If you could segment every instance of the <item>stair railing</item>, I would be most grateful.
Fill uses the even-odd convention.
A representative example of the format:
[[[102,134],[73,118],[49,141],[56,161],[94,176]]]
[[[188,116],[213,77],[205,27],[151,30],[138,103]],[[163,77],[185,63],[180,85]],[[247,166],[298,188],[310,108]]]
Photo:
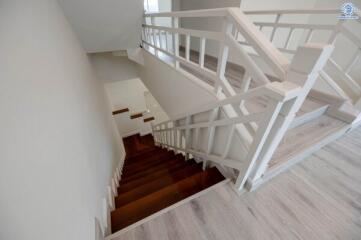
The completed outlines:
[[[320,76],[326,84],[330,86],[338,96],[352,103],[359,110],[361,110],[361,81],[356,80],[354,76],[361,73],[352,75],[350,73],[357,67],[357,63],[360,63],[361,53],[361,36],[356,34],[353,30],[361,29],[361,17],[359,12],[354,12],[354,19],[346,20],[341,17],[341,11],[338,9],[291,9],[287,10],[243,11],[246,15],[255,19],[254,24],[264,33],[268,36],[269,41],[275,44],[278,34],[284,34],[285,42],[278,42],[278,49],[285,54],[292,58],[295,53],[298,45],[313,42],[331,44],[335,46],[335,51],[344,51],[338,47],[344,47],[345,44],[337,44],[338,39],[341,41],[348,41],[347,45],[348,49],[355,49],[354,53],[346,64],[339,64],[337,60],[332,57],[329,60],[325,68],[321,71]],[[313,23],[318,21],[314,18],[319,15],[321,19],[331,19],[325,24]],[[321,41],[317,39],[317,34],[321,33],[330,35],[325,40]],[[246,46],[252,44],[238,37],[239,43]],[[257,18],[266,16],[269,21],[258,21]],[[297,16],[298,19],[289,20]],[[334,23],[332,24],[332,18],[334,19]],[[299,38],[296,42],[294,38]]]
[[[235,182],[236,188],[242,191],[247,182],[253,182],[262,177],[274,152],[302,104],[332,52],[333,46],[308,45],[299,48],[289,67],[286,72],[286,80],[282,82],[273,82],[251,89],[246,92],[194,109],[175,119],[153,126],[153,133],[156,144],[186,154],[186,160],[191,155],[202,160],[205,168],[208,161],[237,170],[238,174]],[[258,97],[265,97],[268,105],[260,112],[226,116],[222,115],[222,110],[228,106],[238,106],[245,102]],[[255,122],[259,125],[252,135],[250,147],[244,151],[239,151],[241,140],[234,136],[236,125]]]
[[[157,145],[179,152],[183,152],[188,160],[190,154],[195,157],[203,160],[204,168],[208,161],[240,171],[240,178],[247,179],[253,166],[272,127],[275,121],[279,116],[283,108],[293,102],[299,95],[301,88],[295,84],[288,82],[273,82],[253,89],[243,94],[235,96],[201,107],[175,119],[153,126],[153,136]],[[236,144],[235,135],[235,128],[237,124],[251,123],[249,122],[257,122],[259,126],[256,131],[253,137],[251,146],[246,157],[242,159],[238,159],[230,157],[230,148]],[[262,112],[248,114],[243,116],[222,117],[221,110],[228,105],[239,104],[252,98],[261,96],[269,99],[267,107]],[[216,131],[222,127],[226,127],[228,132],[226,133],[227,137],[223,144],[223,152],[218,155],[213,152],[215,146],[223,143],[217,137]],[[243,187],[244,182],[240,180],[239,188]],[[199,120],[202,116],[206,116],[205,120]]]
[[[268,76],[264,73],[262,69],[236,40],[238,35],[242,35],[246,40],[252,44],[254,51],[262,57],[267,64],[280,79],[285,79],[286,70],[289,66],[289,62],[278,49],[274,47],[248,18],[241,12],[239,8],[223,8],[219,9],[213,9],[173,12],[159,13],[148,13],[144,15],[144,21],[142,35],[143,47],[154,55],[168,63],[170,58],[170,63],[178,70],[182,67],[189,69],[197,76],[200,75],[214,82],[213,88],[216,95],[219,99],[222,99],[237,95],[239,93],[246,93],[253,86],[261,86],[270,83]],[[198,30],[180,27],[180,20],[187,18],[214,18],[222,21],[222,29],[218,31]],[[237,64],[242,66],[245,71],[240,90],[235,89],[225,75],[226,65],[230,60],[229,53],[230,49],[237,60]],[[208,42],[215,42],[219,45],[219,50],[217,58],[217,70],[213,71],[205,67],[206,49]],[[258,127],[255,123],[246,123],[242,125],[237,125],[237,132],[243,137],[245,146],[249,147],[251,141],[251,137]],[[249,111],[242,101],[239,106],[228,106],[223,109],[228,115],[236,114],[240,116],[247,115]],[[191,50],[192,38],[198,38],[199,52],[199,58],[198,62],[191,61]],[[167,17],[172,26],[160,26],[158,19],[163,19]],[[184,58],[179,54],[179,47],[184,44],[185,51]],[[181,41],[183,36],[185,41]]]

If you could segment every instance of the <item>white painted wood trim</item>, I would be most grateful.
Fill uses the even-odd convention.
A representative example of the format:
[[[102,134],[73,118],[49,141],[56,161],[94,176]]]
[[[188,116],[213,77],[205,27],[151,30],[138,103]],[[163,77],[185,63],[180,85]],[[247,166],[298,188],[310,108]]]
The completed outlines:
[[[308,122],[312,121],[325,114],[329,107],[330,106],[326,105],[307,113],[306,113],[301,116],[295,118],[291,123],[288,129],[289,130],[295,128]]]
[[[285,10],[276,9],[274,10],[262,10],[248,11],[244,11],[245,14],[250,15],[272,15],[283,14],[281,15],[288,14],[339,14],[341,10],[337,9],[283,9]]]
[[[262,178],[255,179],[254,181],[249,183],[248,190],[253,191],[255,190],[264,183],[268,182],[270,180],[274,177],[287,170],[291,167],[297,164],[315,152],[329,143],[337,139],[342,136],[350,129],[351,125],[348,125],[331,134],[327,137],[323,139],[319,142],[311,147],[284,162],[284,163],[265,172]]]

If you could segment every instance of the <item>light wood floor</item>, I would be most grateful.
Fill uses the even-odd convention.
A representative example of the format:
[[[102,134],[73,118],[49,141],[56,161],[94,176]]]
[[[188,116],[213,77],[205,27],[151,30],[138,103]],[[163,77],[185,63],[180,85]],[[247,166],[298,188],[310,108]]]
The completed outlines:
[[[267,240],[271,239],[284,240],[302,239],[307,240],[331,240],[335,239],[350,240],[361,240],[361,128],[359,128],[318,151],[297,166],[275,178],[254,192],[249,192],[239,196],[233,191],[229,185],[220,186],[202,196],[172,210],[119,236],[116,240],[229,240]]]

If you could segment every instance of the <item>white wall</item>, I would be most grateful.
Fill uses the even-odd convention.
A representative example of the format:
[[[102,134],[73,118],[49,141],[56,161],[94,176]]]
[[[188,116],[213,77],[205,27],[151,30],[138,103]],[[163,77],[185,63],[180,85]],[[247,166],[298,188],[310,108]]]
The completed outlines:
[[[143,0],[109,0],[105,1],[93,0],[59,0],[60,3],[66,15],[87,52],[102,52],[109,51],[124,50],[137,47],[140,43],[140,39],[143,9]]]
[[[138,65],[137,66],[141,80],[149,90],[157,101],[171,119],[181,114],[210,102],[216,101],[215,96],[204,87],[205,83],[198,79],[199,84],[179,72],[156,58],[144,50],[142,51],[144,58],[144,66]]]
[[[147,108],[150,112],[149,116],[152,116],[156,119],[152,121],[152,124],[156,125],[162,122],[170,120],[169,119],[169,118],[158,102],[154,97],[149,91],[148,91],[144,93],[145,100],[147,107]]]
[[[106,83],[105,88],[112,107],[113,111],[125,108],[129,108],[130,112],[115,115],[114,118],[117,124],[118,129],[121,136],[128,136],[133,134],[140,133],[145,134],[150,133],[151,129],[149,123],[144,123],[142,118],[134,119],[130,119],[130,115],[137,113],[146,111],[147,109],[144,96],[144,93],[148,91],[147,89],[139,78],[134,79],[126,80],[110,83]]]
[[[114,116],[119,132],[121,136],[126,136],[138,133],[145,134],[151,132],[150,123],[144,123],[142,118],[136,119],[130,119],[131,114],[145,111],[149,109],[151,112],[148,116],[154,116],[156,120],[151,123],[168,120],[168,116],[161,107],[151,108],[147,107],[158,104],[153,102],[153,98],[144,84],[138,77],[137,64],[130,60],[126,57],[114,56],[110,53],[97,53],[95,54],[90,54],[91,61],[99,79],[104,85],[111,105],[112,111],[118,110],[124,108],[129,108],[131,112],[116,115]],[[145,97],[146,93],[151,96]]]
[[[118,110],[124,108],[129,108],[132,113],[137,113],[147,110],[144,97],[144,92],[148,91],[147,89],[139,78],[134,79],[126,80],[110,83],[105,83],[105,88],[108,94],[109,100],[110,98],[111,105],[114,110]]]
[[[89,54],[92,65],[97,75],[99,80],[103,83],[108,83],[138,78],[138,75],[136,67],[136,63],[128,59],[128,57],[117,56],[113,56],[111,52],[104,52],[106,53],[101,53]]]
[[[113,171],[124,153],[102,88],[93,73],[87,57],[73,33],[60,8],[55,0],[2,0],[0,4],[0,107],[1,111],[0,124],[1,128],[0,141],[0,239],[13,240],[26,239],[49,240],[95,240],[95,224],[94,217],[102,218],[101,206],[102,198],[106,196],[106,187],[109,183]]]
[[[232,7],[240,7],[240,0],[196,0],[198,1],[190,0],[179,0],[179,7],[181,11],[203,9],[217,8]],[[221,31],[222,27],[222,21],[218,18],[182,18],[181,21],[181,27],[193,29],[213,31]],[[219,44],[213,41],[206,40],[206,54],[216,57],[218,56],[219,48]],[[199,39],[191,38],[191,49],[199,51]],[[181,35],[181,43],[184,47],[185,43],[185,37]],[[234,58],[232,55],[232,49],[230,52],[230,58]]]

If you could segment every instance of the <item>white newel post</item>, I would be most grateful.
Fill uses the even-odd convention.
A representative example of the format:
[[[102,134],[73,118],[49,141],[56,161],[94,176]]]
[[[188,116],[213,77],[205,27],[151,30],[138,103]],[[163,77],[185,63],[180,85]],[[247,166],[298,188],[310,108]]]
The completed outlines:
[[[303,103],[309,92],[314,85],[319,75],[319,73],[323,68],[327,62],[333,50],[333,45],[324,45],[306,44],[306,45],[299,47],[287,71],[286,77],[286,81],[296,84],[302,88],[298,97],[287,102],[283,106],[270,132],[254,167],[247,181],[247,186],[251,189],[255,189],[254,183],[262,177],[266,170],[273,154],[281,141],[293,119]]]

